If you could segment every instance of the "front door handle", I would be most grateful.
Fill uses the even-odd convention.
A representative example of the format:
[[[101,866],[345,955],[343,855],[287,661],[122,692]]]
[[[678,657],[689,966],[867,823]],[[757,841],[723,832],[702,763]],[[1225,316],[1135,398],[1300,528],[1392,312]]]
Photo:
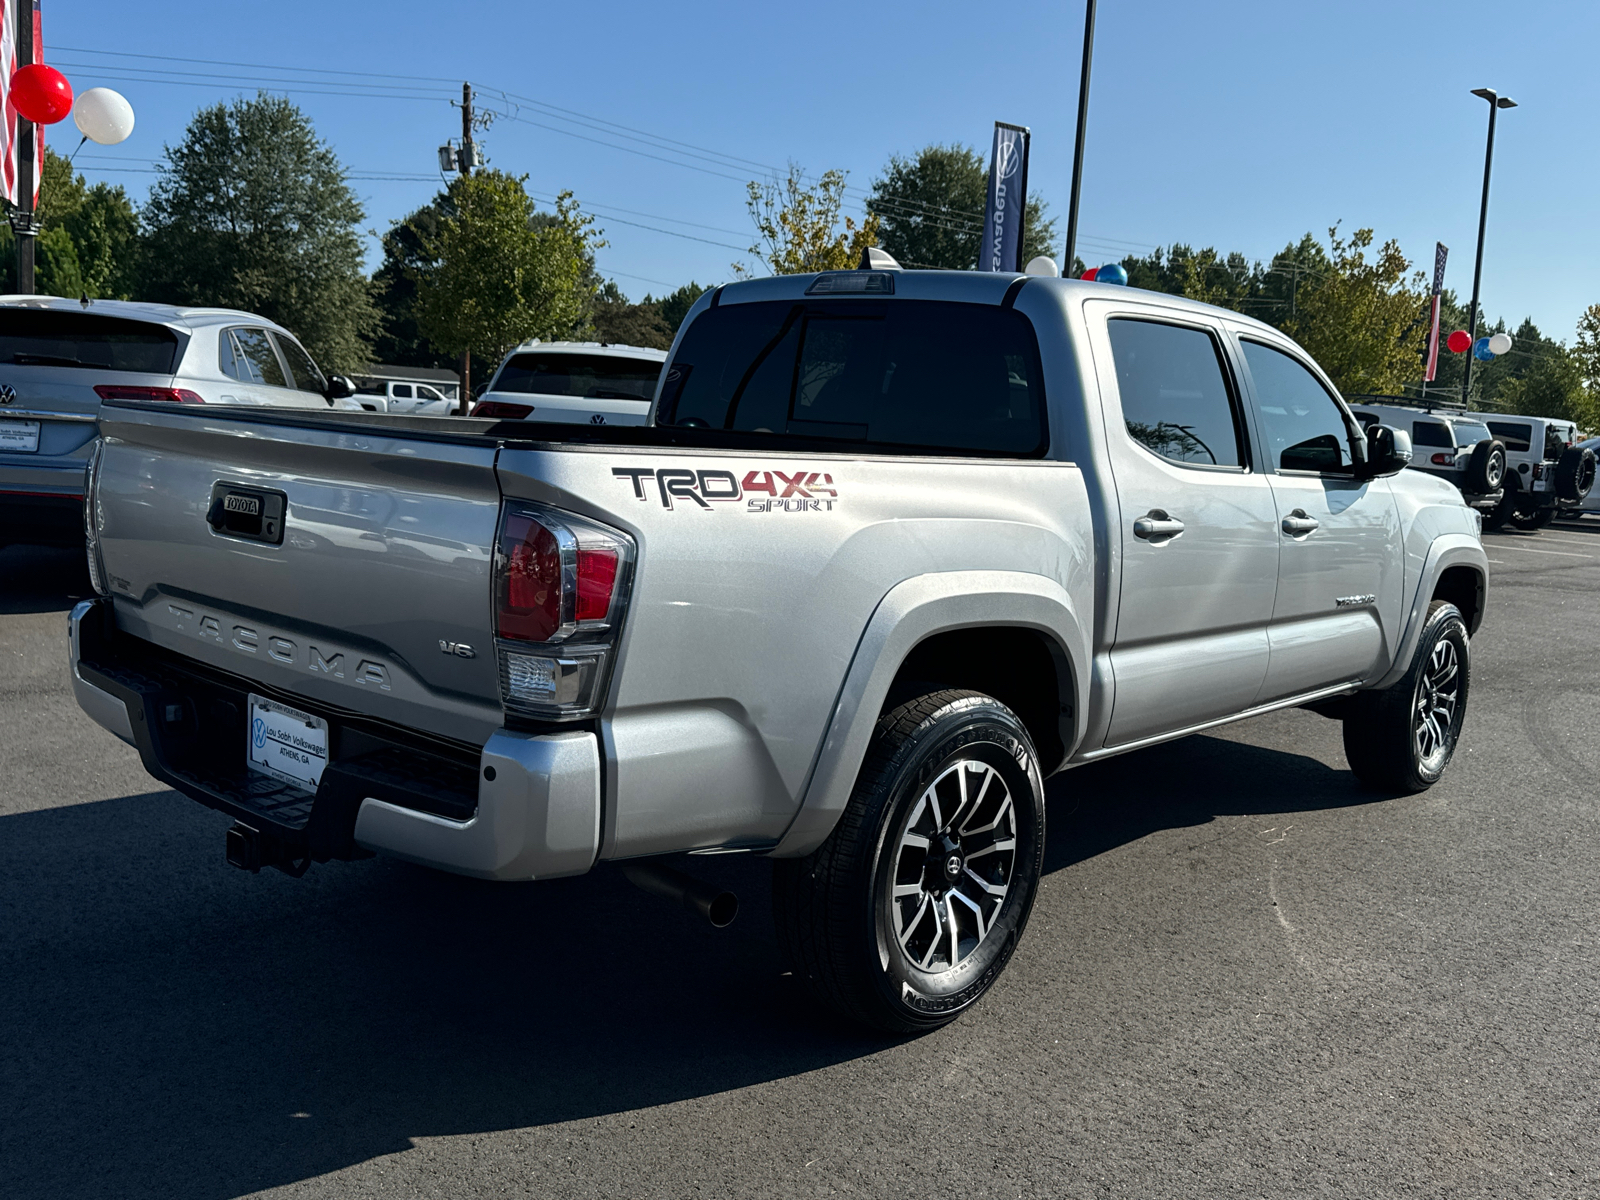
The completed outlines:
[[[1184,523],[1160,509],[1152,509],[1146,516],[1136,519],[1133,526],[1135,536],[1160,545],[1182,534],[1185,528]]]
[[[1303,509],[1298,508],[1282,519],[1282,528],[1284,533],[1294,537],[1302,537],[1308,535],[1319,528],[1319,522],[1307,514]]]

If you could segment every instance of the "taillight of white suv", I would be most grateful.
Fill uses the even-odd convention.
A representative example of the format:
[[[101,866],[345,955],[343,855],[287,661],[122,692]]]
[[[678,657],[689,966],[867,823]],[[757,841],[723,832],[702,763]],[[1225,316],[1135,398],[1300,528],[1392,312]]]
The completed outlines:
[[[632,577],[635,545],[627,535],[585,519],[540,505],[512,501],[503,508],[494,566],[495,614],[501,697],[507,711],[547,719],[575,719],[590,715],[601,706]]]

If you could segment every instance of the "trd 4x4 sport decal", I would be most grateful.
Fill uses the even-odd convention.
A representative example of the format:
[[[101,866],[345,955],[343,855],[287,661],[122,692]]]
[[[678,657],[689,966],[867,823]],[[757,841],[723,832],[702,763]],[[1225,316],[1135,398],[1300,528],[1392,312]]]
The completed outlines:
[[[838,497],[831,474],[801,469],[793,472],[748,470],[741,481],[732,470],[693,470],[682,468],[613,468],[613,476],[630,481],[635,498],[644,502],[658,495],[662,506],[673,510],[675,500],[688,502],[707,511],[716,503],[746,501],[746,512],[779,512],[832,511]]]

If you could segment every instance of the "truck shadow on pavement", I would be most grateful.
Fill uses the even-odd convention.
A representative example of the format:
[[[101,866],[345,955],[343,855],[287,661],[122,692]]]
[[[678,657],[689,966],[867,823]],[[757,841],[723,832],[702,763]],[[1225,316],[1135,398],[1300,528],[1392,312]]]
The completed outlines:
[[[319,866],[298,882],[271,871],[252,877],[222,863],[224,820],[167,791],[0,817],[0,1005],[0,1178],[9,1197],[228,1197],[303,1180],[412,1147],[411,1139],[538,1126],[709,1096],[867,1056],[896,1044],[816,1014],[777,958],[768,908],[767,863],[730,857],[694,860],[699,873],[739,890],[746,912],[721,934],[628,887],[614,869],[532,886],[480,883],[385,860]],[[1364,802],[1347,773],[1299,756],[1203,736],[1074,771],[1051,784],[1052,872],[1162,828],[1203,823],[1216,813],[1302,811]]]
[[[93,594],[84,552],[81,548],[72,550],[29,546],[0,547],[0,615],[15,615],[70,610],[76,602]]]

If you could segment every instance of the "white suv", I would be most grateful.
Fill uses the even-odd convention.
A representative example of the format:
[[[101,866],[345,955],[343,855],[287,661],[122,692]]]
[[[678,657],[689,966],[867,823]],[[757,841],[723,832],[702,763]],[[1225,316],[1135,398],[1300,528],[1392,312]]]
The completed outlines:
[[[1379,424],[1409,432],[1414,450],[1410,467],[1445,479],[1457,486],[1468,504],[1489,516],[1503,500],[1507,463],[1506,449],[1483,422],[1482,414],[1367,402],[1354,397],[1349,401],[1353,415],[1366,428]]]
[[[472,411],[472,416],[568,424],[619,425],[645,425],[667,352],[653,349],[588,342],[542,342],[537,339],[517,347],[506,358]]]
[[[83,542],[82,498],[86,463],[103,399],[157,400],[177,403],[357,409],[348,379],[327,379],[291,333],[266,318],[240,311],[101,300],[84,301],[37,295],[4,295],[0,297],[0,546],[13,543],[77,546]]]
[[[1578,510],[1591,494],[1595,481],[1595,454],[1577,443],[1577,426],[1569,420],[1519,415],[1484,415],[1489,430],[1505,445],[1508,465],[1504,497],[1493,513],[1486,516],[1486,527],[1497,528],[1508,522],[1521,529],[1542,528],[1567,510]]]

